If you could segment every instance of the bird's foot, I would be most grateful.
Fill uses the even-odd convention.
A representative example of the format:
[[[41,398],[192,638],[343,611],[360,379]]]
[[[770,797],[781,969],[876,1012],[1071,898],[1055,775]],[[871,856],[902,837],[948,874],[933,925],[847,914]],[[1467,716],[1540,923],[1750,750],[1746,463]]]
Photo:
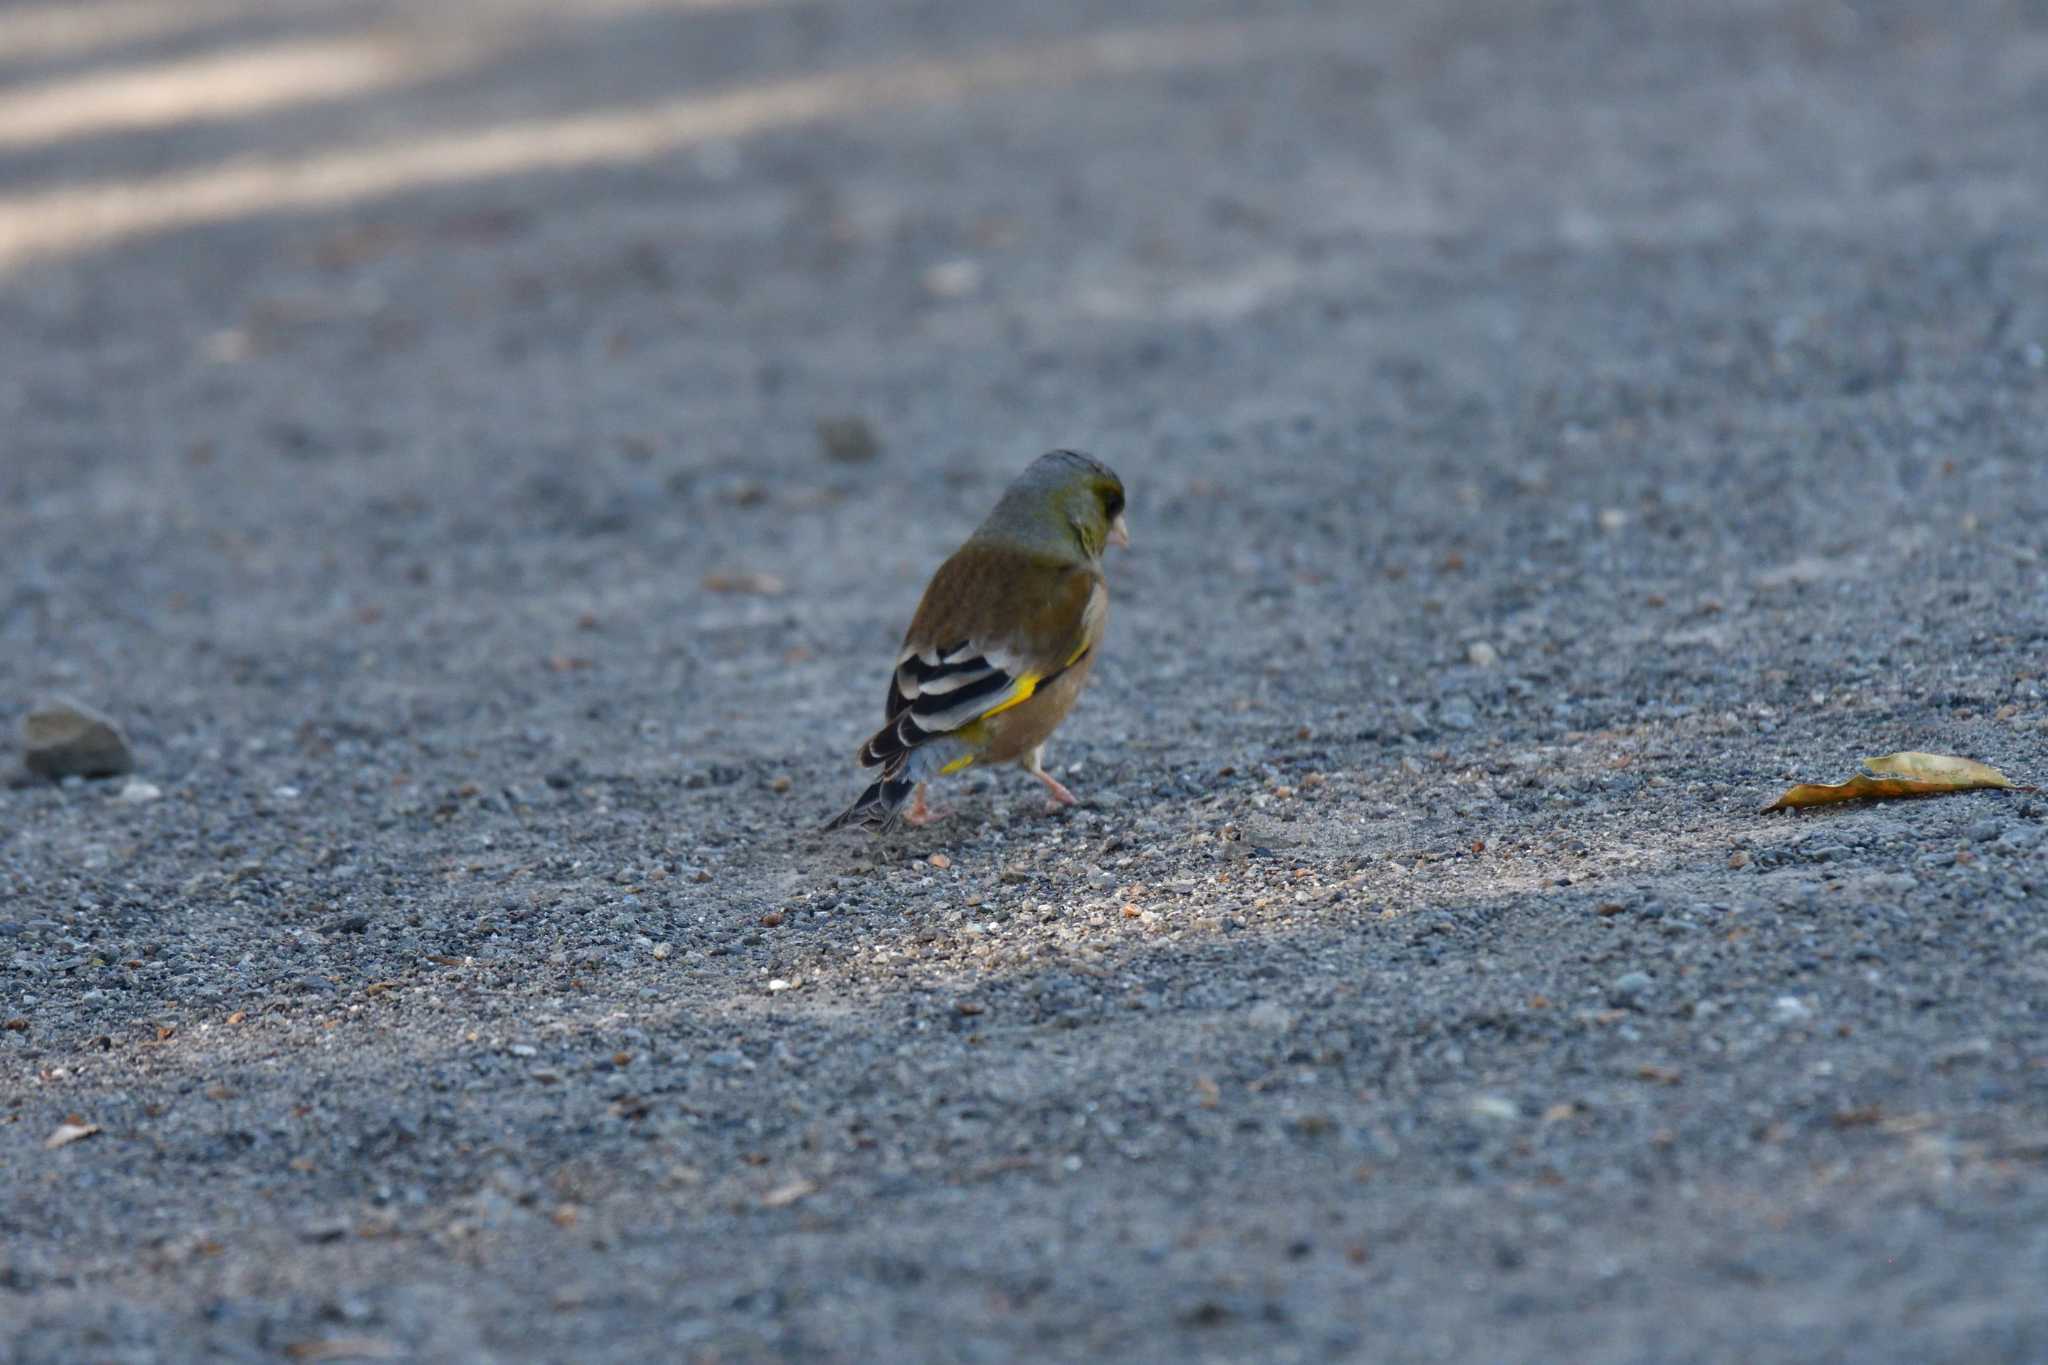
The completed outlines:
[[[1077,799],[1070,790],[1049,774],[1041,770],[1032,774],[1045,785],[1053,803],[1052,809],[1077,804]]]
[[[905,823],[915,828],[921,828],[944,818],[947,812],[930,807],[927,803],[924,784],[919,784],[916,789],[910,809],[903,816]]]

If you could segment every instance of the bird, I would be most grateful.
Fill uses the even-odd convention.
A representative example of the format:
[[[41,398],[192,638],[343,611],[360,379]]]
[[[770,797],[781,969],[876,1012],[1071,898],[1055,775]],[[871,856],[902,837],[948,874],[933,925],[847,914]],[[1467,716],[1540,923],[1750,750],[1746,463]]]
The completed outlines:
[[[1109,596],[1102,560],[1109,546],[1129,547],[1123,482],[1108,466],[1082,451],[1058,448],[1039,457],[1007,488],[985,520],[934,573],[909,624],[888,682],[883,726],[859,748],[858,762],[881,773],[826,829],[859,826],[884,834],[900,821],[919,827],[937,817],[926,803],[926,783],[972,766],[1016,763],[1045,786],[1055,807],[1074,804],[1075,796],[1042,766],[1045,743],[1073,707],[1092,668],[1108,617]]]

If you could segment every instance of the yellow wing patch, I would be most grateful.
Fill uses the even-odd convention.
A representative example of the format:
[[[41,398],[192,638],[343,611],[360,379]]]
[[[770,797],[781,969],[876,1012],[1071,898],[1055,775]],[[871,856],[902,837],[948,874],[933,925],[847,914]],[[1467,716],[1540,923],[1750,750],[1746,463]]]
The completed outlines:
[[[981,714],[976,720],[986,720],[1016,706],[1030,699],[1042,679],[1042,675],[1028,673],[1018,677],[1014,682],[1012,693],[1007,699]]]

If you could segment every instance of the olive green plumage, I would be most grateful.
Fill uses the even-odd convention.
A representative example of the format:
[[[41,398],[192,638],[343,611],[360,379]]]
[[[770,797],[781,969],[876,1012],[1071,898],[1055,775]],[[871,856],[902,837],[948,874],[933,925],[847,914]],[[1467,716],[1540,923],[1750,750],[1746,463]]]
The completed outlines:
[[[1077,700],[1107,619],[1108,595],[1101,559],[1110,544],[1127,545],[1122,484],[1112,470],[1079,451],[1057,450],[1038,458],[1007,490],[974,534],[933,574],[907,631],[887,688],[884,726],[859,750],[862,766],[881,768],[881,775],[826,828],[857,824],[884,831],[900,818],[925,823],[924,782],[978,763],[1017,762],[1046,785],[1056,803],[1071,804],[1073,795],[1042,769],[1042,745]]]

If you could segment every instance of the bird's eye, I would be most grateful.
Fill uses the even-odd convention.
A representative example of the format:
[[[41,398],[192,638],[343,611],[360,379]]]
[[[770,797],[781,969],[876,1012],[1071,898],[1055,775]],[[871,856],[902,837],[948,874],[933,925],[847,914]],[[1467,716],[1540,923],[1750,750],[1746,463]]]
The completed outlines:
[[[1121,489],[1111,489],[1105,493],[1103,503],[1106,516],[1112,520],[1124,512],[1125,502],[1125,497]]]

